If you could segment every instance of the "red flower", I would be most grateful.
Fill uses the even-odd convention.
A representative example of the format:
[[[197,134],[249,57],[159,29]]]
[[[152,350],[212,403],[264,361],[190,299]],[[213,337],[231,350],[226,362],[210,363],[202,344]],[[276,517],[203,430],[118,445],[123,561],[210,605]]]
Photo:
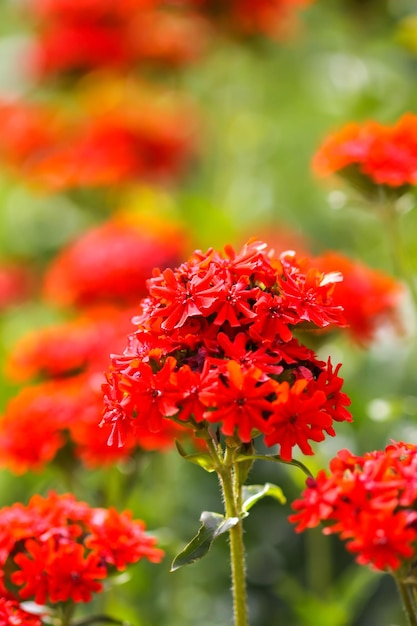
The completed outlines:
[[[354,166],[364,179],[368,179],[371,183],[395,188],[417,184],[417,116],[410,113],[403,115],[393,126],[385,126],[377,122],[351,123],[328,137],[316,153],[313,159],[313,169],[318,176],[326,176],[335,172],[345,173],[347,167]]]
[[[201,428],[204,423],[217,423],[223,434],[247,442],[257,435],[263,435],[267,445],[281,444],[281,455],[290,460],[293,446],[298,445],[304,453],[312,454],[308,440],[321,441],[327,433],[334,436],[333,421],[351,420],[346,407],[350,400],[341,391],[341,380],[332,366],[316,359],[312,351],[299,344],[293,337],[294,328],[305,321],[318,328],[343,324],[340,307],[334,306],[331,297],[334,281],[340,277],[334,273],[327,275],[285,254],[275,260],[261,242],[246,244],[237,254],[229,246],[224,257],[215,251],[195,252],[189,260],[174,270],[156,271],[148,283],[149,295],[142,303],[142,310],[134,320],[139,329],[128,338],[128,347],[123,354],[112,356],[112,366],[104,392],[106,407],[102,423],[111,429],[111,441],[122,445],[124,437],[142,425],[158,430],[171,417],[193,428]],[[272,324],[267,321],[273,310]]]
[[[13,101],[9,102],[0,102],[0,115],[2,131],[0,135],[0,159],[9,166],[20,168],[26,164],[28,160],[38,156],[55,144],[60,136],[60,125],[57,120],[57,115],[53,111],[39,105]]]
[[[290,33],[294,31],[296,11],[310,4],[313,0],[230,0],[228,9],[229,11],[228,19],[231,23],[232,27],[244,33],[251,34],[260,33],[278,39],[286,39]]]
[[[397,328],[401,328],[399,316],[399,302],[403,289],[401,284],[393,278],[381,271],[370,268],[358,261],[354,261],[336,252],[328,252],[316,258],[312,262],[324,272],[340,271],[344,280],[334,285],[333,300],[335,304],[343,307],[344,315],[348,325],[348,330],[356,340],[363,344],[370,342],[379,328],[386,324]]]
[[[269,429],[269,423],[266,418],[271,412],[271,403],[267,396],[274,393],[277,386],[274,380],[268,378],[265,380],[263,371],[253,366],[245,370],[233,360],[229,360],[220,371],[220,375],[211,377],[211,382],[200,394],[200,401],[211,410],[205,411],[204,416],[208,422],[222,422],[222,431],[225,435],[234,436],[236,431],[241,441],[248,442],[252,439],[254,429],[264,433]]]
[[[102,581],[107,578],[114,568],[121,569],[144,558],[159,563],[164,553],[157,548],[155,539],[147,535],[142,520],[133,520],[129,512],[119,513],[113,509],[108,510],[89,507],[86,503],[76,501],[73,496],[51,493],[46,497],[34,496],[27,506],[17,505],[0,509],[1,566],[4,571],[6,589],[13,583],[13,591],[19,600],[32,600],[41,605],[65,602],[90,602],[93,594],[102,591]],[[14,562],[14,567],[8,567],[9,560]],[[0,601],[0,615],[3,608]]]
[[[134,563],[145,557],[152,562],[159,563],[164,555],[163,551],[155,547],[157,540],[144,533],[145,525],[141,520],[133,521],[130,512],[119,513],[113,508],[107,509],[95,509],[91,519],[91,534],[86,541],[87,547],[97,552],[101,560],[105,562],[107,566],[111,565],[120,571],[125,569],[128,564]]]
[[[118,344],[121,350],[124,344],[126,334],[132,328],[131,315],[128,311],[116,309],[110,306],[103,306],[88,309],[72,320],[33,331],[22,337],[15,345],[9,357],[7,365],[8,374],[15,380],[26,380],[30,378],[54,378],[75,375],[86,370],[100,372],[108,360],[110,346],[114,349]]]
[[[29,613],[20,606],[18,601],[2,596],[0,599],[0,622],[1,626],[42,626],[40,616]]]
[[[319,442],[324,440],[326,432],[331,435],[335,434],[332,428],[333,417],[324,409],[328,398],[322,391],[316,390],[310,395],[308,391],[308,380],[300,379],[295,382],[291,388],[287,382],[283,382],[278,390],[277,399],[273,404],[274,411],[269,421],[270,428],[265,437],[266,444],[270,446],[280,443],[280,455],[285,460],[292,460],[292,450],[295,445],[299,446],[303,454],[310,455],[314,453],[307,440]]]
[[[88,231],[66,247],[51,263],[45,275],[44,288],[45,297],[52,302],[63,305],[77,304],[83,306],[100,302],[111,302],[123,305],[136,304],[146,292],[146,281],[153,269],[160,264],[175,265],[185,245],[184,236],[180,229],[174,225],[167,224],[165,228],[166,234],[162,231],[153,233],[145,223],[116,217],[111,220]]]
[[[18,474],[30,471],[40,471],[49,463],[57,459],[58,452],[70,443],[74,462],[80,461],[88,467],[96,467],[124,460],[138,448],[163,451],[173,446],[175,439],[184,438],[184,429],[172,422],[165,420],[160,424],[160,412],[156,413],[157,432],[153,432],[154,422],[140,423],[134,430],[130,428],[123,432],[123,448],[116,438],[111,446],[107,444],[113,427],[110,423],[99,428],[103,405],[101,387],[105,380],[102,374],[94,373],[76,376],[66,379],[53,380],[23,388],[15,397],[10,400],[0,421],[0,449],[1,465]],[[152,396],[148,402],[152,403]]]
[[[34,183],[53,191],[84,187],[102,187],[125,184],[132,181],[141,180],[156,183],[166,182],[182,175],[188,168],[195,154],[194,135],[195,125],[195,114],[187,105],[175,104],[172,100],[163,102],[155,96],[151,101],[142,97],[130,98],[127,93],[124,99],[106,110],[88,112],[81,121],[69,123],[65,137],[53,147],[33,162],[28,163],[27,176]],[[96,98],[100,100],[101,94],[97,93]]]
[[[32,289],[33,278],[30,273],[29,268],[15,263],[5,263],[0,266],[0,309],[5,309],[29,299]]]
[[[342,539],[347,540],[347,549],[355,554],[358,562],[382,570],[396,570],[404,563],[415,558],[417,543],[417,515],[415,511],[417,492],[416,468],[417,464],[417,447],[410,444],[394,444],[381,451],[367,453],[362,457],[353,455],[347,451],[342,451],[330,462],[330,475],[320,472],[316,480],[308,479],[302,498],[292,503],[296,512],[289,520],[297,524],[297,532],[316,526],[322,521],[326,522],[325,533],[338,533]]]
[[[86,72],[102,68],[117,69],[124,69],[146,63],[155,63],[173,66],[182,66],[200,58],[205,51],[212,31],[207,20],[200,16],[192,14],[178,14],[162,10],[150,10],[145,7],[135,8],[125,15],[100,17],[86,12],[76,18],[61,14],[60,19],[46,20],[44,28],[29,51],[28,60],[31,73],[42,78],[73,71]]]

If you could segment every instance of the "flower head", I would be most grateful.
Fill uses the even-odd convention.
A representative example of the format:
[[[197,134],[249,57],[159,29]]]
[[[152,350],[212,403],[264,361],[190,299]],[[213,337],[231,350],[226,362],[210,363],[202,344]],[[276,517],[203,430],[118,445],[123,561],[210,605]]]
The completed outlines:
[[[42,626],[41,618],[37,615],[28,612],[23,608],[20,605],[18,601],[7,596],[0,596],[0,622],[1,626]]]
[[[187,262],[174,269],[156,270],[148,283],[149,296],[143,300],[141,310],[135,319],[138,329],[131,335],[125,353],[113,356],[111,371],[103,388],[106,406],[102,424],[112,429],[111,439],[122,445],[125,435],[145,425],[157,432],[165,422],[172,419],[196,429],[215,423],[224,434],[248,443],[256,435],[262,435],[267,445],[280,445],[282,458],[291,459],[293,447],[298,445],[306,455],[314,452],[307,441],[321,441],[327,435],[334,435],[333,420],[351,420],[345,407],[350,402],[340,389],[342,381],[330,363],[319,361],[313,352],[299,343],[293,334],[299,324],[322,328],[343,323],[341,308],[333,305],[332,298],[334,283],[341,278],[335,273],[326,275],[288,253],[276,258],[266,251],[264,243],[247,243],[239,253],[228,247],[224,256],[211,249],[207,253],[195,252]]]
[[[93,508],[83,502],[79,502],[70,494],[60,496],[52,492],[44,497],[34,495],[27,506],[18,504],[0,509],[0,566],[5,573],[4,580],[5,589],[10,589],[15,605],[11,606],[0,600],[0,611],[18,611],[17,602],[21,600],[31,600],[41,605],[65,602],[89,602],[94,594],[103,591],[103,582],[114,569],[123,570],[130,564],[145,558],[153,562],[160,562],[164,553],[157,548],[155,539],[146,533],[144,522],[133,519],[129,512],[118,513],[115,509],[105,509]],[[39,622],[27,620],[20,623],[36,626]]]
[[[336,284],[333,294],[333,302],[343,307],[344,316],[348,324],[348,332],[360,343],[365,345],[373,339],[377,330],[382,326],[387,325],[397,329],[401,329],[400,314],[400,303],[403,287],[397,280],[382,271],[370,268],[359,261],[354,261],[339,253],[333,252],[328,252],[314,259],[313,264],[325,272],[340,271],[344,280]]]
[[[161,232],[149,233],[140,221],[131,223],[115,217],[101,225],[89,230],[62,250],[49,266],[44,279],[44,294],[47,299],[55,304],[84,306],[101,302],[109,302],[127,306],[137,304],[140,298],[146,294],[146,281],[153,268],[161,264],[168,266],[176,264],[184,246],[184,236],[178,227],[170,230],[167,224],[166,230],[170,237]]]
[[[393,126],[386,126],[374,121],[362,123],[350,123],[327,138],[316,153],[313,159],[313,170],[319,176],[326,176],[333,173],[340,173],[357,182],[361,181],[362,188],[365,184],[382,185],[388,188],[406,188],[417,184],[417,116],[411,113],[403,115]]]
[[[295,501],[292,506],[296,512],[290,517],[290,521],[297,524],[297,532],[316,526],[321,522],[325,523],[324,534],[336,533],[347,542],[346,548],[356,555],[356,559],[360,564],[369,565],[378,570],[396,570],[405,562],[415,557],[417,545],[417,516],[415,509],[417,498],[417,446],[394,442],[383,451],[376,451],[358,457],[343,449],[330,463],[330,473],[321,471],[315,479],[309,478],[301,499]]]

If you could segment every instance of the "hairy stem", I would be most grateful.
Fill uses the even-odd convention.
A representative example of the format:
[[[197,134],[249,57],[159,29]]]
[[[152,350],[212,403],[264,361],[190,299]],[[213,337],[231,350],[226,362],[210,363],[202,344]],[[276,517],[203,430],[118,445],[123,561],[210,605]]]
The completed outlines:
[[[412,595],[412,590],[410,585],[403,581],[399,577],[395,577],[396,581],[398,590],[400,595],[403,608],[406,615],[409,626],[417,626],[417,618],[416,607]]]
[[[232,586],[234,613],[234,626],[248,626],[248,618],[246,590],[245,552],[244,548],[242,519],[238,523],[229,530]],[[220,482],[222,487],[226,517],[240,517],[242,505],[242,487],[237,477],[238,475],[233,459],[233,450],[226,448],[223,467],[218,471]]]

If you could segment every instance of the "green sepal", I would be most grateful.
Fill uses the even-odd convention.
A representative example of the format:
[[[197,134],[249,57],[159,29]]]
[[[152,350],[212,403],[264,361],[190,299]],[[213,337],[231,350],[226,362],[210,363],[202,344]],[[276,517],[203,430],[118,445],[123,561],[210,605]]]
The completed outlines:
[[[277,500],[282,504],[286,504],[286,499],[280,487],[270,483],[266,483],[262,485],[253,485],[243,486],[242,491],[242,501],[243,499],[242,511],[246,513],[260,500],[267,496],[272,497]]]
[[[200,517],[201,526],[197,534],[173,560],[170,571],[172,572],[186,565],[189,565],[205,556],[210,549],[213,542],[222,534],[228,531],[241,520],[237,517],[226,518],[222,515],[214,512],[203,511]]]
[[[212,458],[209,454],[200,453],[188,454],[182,445],[179,441],[175,441],[177,449],[181,457],[192,463],[198,465],[208,472],[213,472],[216,468]]]

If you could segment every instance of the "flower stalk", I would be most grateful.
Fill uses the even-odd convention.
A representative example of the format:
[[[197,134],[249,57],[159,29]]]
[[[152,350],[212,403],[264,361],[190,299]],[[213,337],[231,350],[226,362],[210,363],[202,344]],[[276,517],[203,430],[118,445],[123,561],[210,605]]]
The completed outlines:
[[[221,468],[218,472],[223,494],[226,518],[239,517],[240,521],[229,530],[232,585],[233,602],[234,612],[234,622],[235,626],[248,626],[248,619],[246,581],[245,550],[244,548],[242,516],[242,485],[239,479],[239,474],[237,464],[234,460],[234,449],[226,447],[224,458],[224,462]]]
[[[406,256],[404,245],[400,229],[400,215],[395,205],[383,196],[380,205],[384,223],[386,227],[387,237],[394,270],[398,277],[402,279],[407,286],[416,312],[417,312],[417,287]]]
[[[399,576],[395,576],[396,581],[398,590],[401,598],[403,609],[407,618],[408,626],[417,626],[417,613],[415,603],[412,595],[413,591],[410,585],[406,582]]]

